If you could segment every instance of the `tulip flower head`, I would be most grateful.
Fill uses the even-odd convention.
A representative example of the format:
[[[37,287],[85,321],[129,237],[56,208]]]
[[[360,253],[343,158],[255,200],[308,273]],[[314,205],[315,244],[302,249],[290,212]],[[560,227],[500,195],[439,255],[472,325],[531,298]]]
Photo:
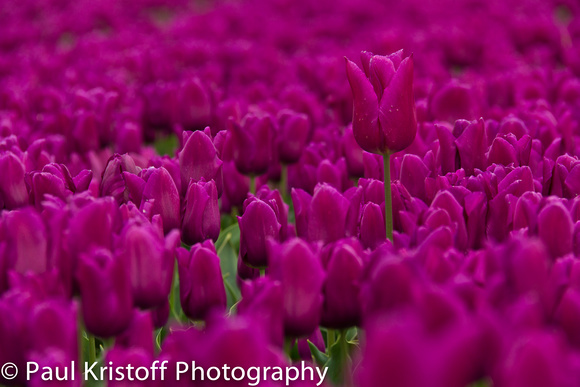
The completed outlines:
[[[361,52],[362,70],[350,60],[346,59],[347,76],[352,89],[354,102],[353,117],[353,132],[356,140],[363,149],[372,153],[384,154],[388,151],[395,152],[407,148],[413,141],[416,134],[417,122],[413,91],[413,55],[403,59],[403,52],[400,50],[387,56],[376,55],[366,52]]]

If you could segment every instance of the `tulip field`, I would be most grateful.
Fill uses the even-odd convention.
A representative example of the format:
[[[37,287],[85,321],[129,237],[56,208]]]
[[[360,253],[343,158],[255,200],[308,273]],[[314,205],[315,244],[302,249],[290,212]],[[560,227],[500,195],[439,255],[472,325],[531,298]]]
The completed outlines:
[[[179,386],[412,387],[579,387],[580,375],[580,3],[576,0],[270,0],[1,0],[0,5],[0,386],[143,387]]]

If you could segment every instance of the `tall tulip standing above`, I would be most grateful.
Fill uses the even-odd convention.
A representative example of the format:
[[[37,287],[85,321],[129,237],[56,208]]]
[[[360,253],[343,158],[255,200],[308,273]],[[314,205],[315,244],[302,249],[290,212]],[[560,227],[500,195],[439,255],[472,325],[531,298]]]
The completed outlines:
[[[353,133],[358,144],[366,151],[382,155],[384,162],[386,227],[387,238],[392,241],[393,228],[392,215],[392,205],[390,183],[390,155],[407,147],[412,143],[415,137],[417,128],[417,122],[413,91],[413,55],[403,59],[403,51],[400,50],[392,54],[385,56],[376,55],[366,52],[361,53],[362,70],[353,62],[345,58],[347,75],[352,90],[354,103],[353,114]]]

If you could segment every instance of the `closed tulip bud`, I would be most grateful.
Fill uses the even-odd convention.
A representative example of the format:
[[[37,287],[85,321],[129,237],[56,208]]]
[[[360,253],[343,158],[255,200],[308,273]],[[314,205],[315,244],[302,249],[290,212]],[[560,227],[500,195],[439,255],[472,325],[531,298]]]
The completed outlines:
[[[233,155],[233,160],[239,172],[246,175],[260,175],[266,173],[271,163],[273,157],[274,135],[274,128],[270,116],[261,117],[257,117],[253,115],[247,115],[242,121],[241,125],[230,120],[228,126]]]
[[[300,239],[294,238],[282,244],[271,242],[269,246],[269,258],[271,262],[271,270],[269,274],[272,278],[281,282],[283,291],[284,323],[284,330],[286,335],[295,337],[308,336],[316,329],[320,322],[323,299],[322,290],[325,276],[320,259],[307,243]]]
[[[153,356],[154,352],[154,343],[153,338],[154,332],[154,328],[152,315],[153,311],[143,311],[135,310],[133,314],[131,322],[128,328],[123,333],[116,337],[115,342],[115,347],[120,348],[138,348]]]
[[[351,326],[360,325],[361,315],[361,307],[359,299],[361,277],[364,265],[362,247],[356,239],[345,239],[328,246],[323,250],[322,255],[326,273],[326,280],[323,288],[324,300],[321,325],[335,329],[343,329]]]
[[[116,135],[115,143],[116,147],[115,149],[117,153],[122,154],[130,152],[140,153],[141,147],[143,143],[143,130],[140,125],[132,122],[126,122],[121,125],[117,134]]]
[[[9,210],[22,206],[28,203],[29,197],[24,178],[25,174],[25,167],[22,161],[12,152],[4,152],[0,154],[0,171],[3,171],[0,175],[0,208],[5,208]]]
[[[183,82],[178,89],[176,97],[177,101],[176,117],[176,121],[188,130],[195,130],[202,129],[210,123],[213,107],[210,93],[206,89],[198,78],[193,78]]]
[[[212,180],[208,182],[202,181],[196,182],[192,179],[190,181],[184,201],[185,212],[184,212],[181,230],[182,230],[182,240],[187,244],[191,245],[208,239],[217,240],[220,230],[220,215],[217,190],[215,182]]]
[[[361,53],[363,70],[346,58],[347,76],[352,90],[354,103],[353,118],[353,130],[355,138],[360,146],[368,152],[382,154],[399,151],[409,146],[415,138],[417,127],[417,122],[413,91],[413,60],[412,56],[403,59],[401,50],[387,56],[373,55],[366,52]]]
[[[261,325],[261,329],[266,330],[271,343],[281,348],[284,341],[283,316],[283,292],[281,282],[270,279],[266,276],[252,281],[243,282],[241,287],[242,299],[238,305],[238,311],[240,315],[251,315],[254,320]]]
[[[144,213],[150,217],[159,214],[163,222],[163,229],[166,234],[173,229],[180,227],[180,196],[174,181],[169,173],[164,167],[159,168],[152,168],[143,171],[144,179],[146,181],[143,192],[143,196],[140,208]]]
[[[218,156],[217,151],[207,131],[183,132],[183,148],[179,154],[179,162],[181,178],[182,195],[187,190],[190,180],[199,181],[203,179],[207,181],[214,179],[218,192],[218,196],[221,196],[223,180],[222,167],[222,162]]]
[[[136,166],[132,157],[127,154],[122,155],[116,154],[109,159],[101,177],[101,183],[99,187],[100,196],[112,196],[116,201],[119,204],[125,203],[131,199],[130,191],[123,173],[128,172],[129,174],[136,175],[140,170]]]
[[[362,210],[360,225],[360,239],[364,246],[373,250],[386,241],[385,234],[385,225],[384,216],[380,206],[374,203],[370,202],[365,204]]]
[[[75,122],[72,135],[73,135],[77,149],[82,152],[86,152],[98,149],[100,145],[99,134],[99,123],[95,112],[82,110],[76,113]]]
[[[288,110],[284,110],[278,115],[279,127],[276,140],[281,163],[290,164],[298,162],[307,143],[310,132],[310,123],[308,118],[305,114],[297,113]]]
[[[113,256],[109,251],[102,249],[93,250],[88,254],[81,254],[78,261],[76,276],[81,295],[81,304],[84,323],[90,333],[102,337],[108,337],[117,335],[124,331],[130,324],[133,312],[133,301],[129,268],[126,262],[118,256]]]
[[[68,245],[70,250],[73,255],[88,251],[94,247],[103,247],[108,249],[112,249],[113,239],[113,233],[118,229],[120,220],[118,207],[112,198],[107,197],[94,200],[88,203],[82,203],[83,206],[75,212],[69,223],[69,233],[67,237]]]
[[[207,318],[212,310],[224,310],[226,306],[226,295],[220,265],[220,260],[216,252],[215,247],[211,241],[206,242],[192,246],[190,252],[180,247],[177,251],[180,285],[180,297],[183,310],[188,317],[194,320],[203,320]]]
[[[32,208],[19,209],[9,212],[4,212],[0,218],[0,242],[4,241],[5,245],[6,267],[18,273],[24,274],[28,272],[37,273],[43,273],[49,269],[47,231],[42,219],[38,213]]]
[[[258,199],[254,199],[249,202],[245,208],[243,215],[238,219],[240,230],[240,256],[245,263],[253,267],[263,267],[268,266],[268,258],[266,246],[266,239],[273,238],[280,241],[280,235],[281,225],[274,210],[270,205],[263,201]]]
[[[165,239],[159,230],[148,224],[141,225],[134,223],[126,226],[121,235],[119,248],[120,254],[128,265],[130,272],[133,298],[136,306],[143,308],[159,307],[163,305],[169,295],[173,276],[174,262],[174,250],[179,243],[179,230],[172,230]]]
[[[293,190],[292,195],[296,216],[296,224],[298,236],[305,237],[311,241],[320,241],[327,243],[343,238],[346,234],[346,219],[349,208],[349,201],[339,192],[334,188],[327,184],[320,184],[315,187],[314,194],[312,197],[302,190]]]
[[[568,211],[560,202],[554,202],[545,206],[540,212],[538,216],[538,234],[540,238],[546,246],[550,254],[554,258],[560,257],[572,251],[572,239],[574,226]]]
[[[488,140],[483,119],[472,122],[464,129],[455,142],[459,154],[460,164],[467,174],[473,174],[475,169],[485,170],[487,163]]]
[[[65,302],[53,300],[49,300],[40,303],[35,306],[30,317],[30,323],[33,346],[33,351],[41,352],[51,349],[60,349],[69,361],[78,359],[77,306],[71,302]]]

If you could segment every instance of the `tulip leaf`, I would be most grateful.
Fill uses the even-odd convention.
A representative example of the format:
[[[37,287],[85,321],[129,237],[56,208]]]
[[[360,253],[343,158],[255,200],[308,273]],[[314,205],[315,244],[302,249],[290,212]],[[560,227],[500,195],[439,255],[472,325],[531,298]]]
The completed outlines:
[[[237,273],[237,265],[240,234],[239,226],[236,222],[220,232],[220,236],[215,244],[217,253],[220,258],[220,264],[226,292],[228,310],[242,297],[236,281]]]
[[[352,366],[351,365],[351,360],[349,355],[350,351],[350,344],[347,342],[346,331],[342,331],[339,338],[329,349],[329,358],[325,365],[328,370],[328,378],[332,384],[337,386],[350,385],[349,380]]]
[[[322,367],[328,362],[329,358],[325,353],[321,351],[309,340],[307,341],[308,345],[313,358],[316,363],[319,367]]]

